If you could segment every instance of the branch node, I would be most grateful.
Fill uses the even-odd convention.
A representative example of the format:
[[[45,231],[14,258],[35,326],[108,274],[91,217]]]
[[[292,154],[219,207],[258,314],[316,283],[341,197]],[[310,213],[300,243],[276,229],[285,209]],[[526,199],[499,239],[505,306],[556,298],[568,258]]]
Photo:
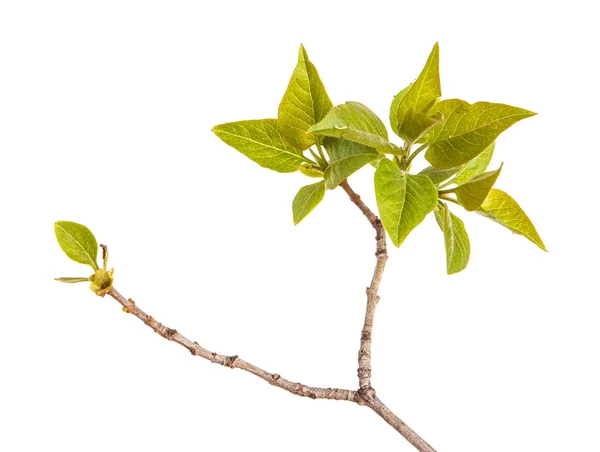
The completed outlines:
[[[163,337],[168,340],[173,340],[174,336],[178,333],[177,330],[170,328],[160,324],[156,326],[155,332],[162,336]],[[153,318],[152,321],[154,321]]]
[[[173,337],[177,334],[177,330],[169,328],[165,328],[164,333],[165,338],[166,338],[169,340],[173,340]]]
[[[279,380],[282,377],[279,374],[275,373],[276,374],[272,374],[272,379],[275,381]]]
[[[370,386],[366,386],[368,387],[360,388],[358,392],[360,396],[363,400],[363,402],[367,403],[371,401],[375,398],[376,394],[376,393],[375,389]]]
[[[224,360],[223,365],[227,367],[234,368],[236,367],[236,364],[239,359],[238,355],[233,355],[235,356],[226,356]]]

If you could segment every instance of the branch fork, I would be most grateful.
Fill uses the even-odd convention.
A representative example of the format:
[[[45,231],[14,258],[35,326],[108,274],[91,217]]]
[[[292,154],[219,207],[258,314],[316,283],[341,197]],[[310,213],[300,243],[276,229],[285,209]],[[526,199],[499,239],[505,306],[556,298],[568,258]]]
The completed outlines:
[[[347,180],[339,184],[352,201],[361,211],[376,231],[376,264],[370,286],[366,288],[367,302],[364,324],[361,334],[357,373],[359,382],[359,390],[313,387],[285,379],[279,374],[266,371],[242,359],[238,355],[228,356],[209,351],[196,342],[190,340],[177,331],[162,324],[139,308],[131,298],[126,299],[112,285],[106,294],[112,297],[123,306],[123,311],[133,315],[165,339],[175,342],[186,348],[192,355],[201,357],[213,363],[234,369],[240,369],[253,374],[270,384],[296,395],[313,399],[324,399],[346,401],[369,407],[397,431],[420,452],[436,452],[433,448],[399,418],[377,397],[375,389],[371,386],[371,351],[375,310],[380,299],[378,292],[388,256],[385,231],[380,220],[365,204],[349,185]]]

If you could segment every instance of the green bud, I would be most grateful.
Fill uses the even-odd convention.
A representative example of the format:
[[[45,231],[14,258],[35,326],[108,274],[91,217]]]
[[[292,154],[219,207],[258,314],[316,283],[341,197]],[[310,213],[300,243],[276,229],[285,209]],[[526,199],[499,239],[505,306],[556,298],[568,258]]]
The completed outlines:
[[[113,279],[114,268],[109,271],[102,269],[98,269],[95,274],[89,277],[89,280],[93,283],[90,285],[90,289],[99,296],[104,297],[108,292],[111,288],[113,283]]]

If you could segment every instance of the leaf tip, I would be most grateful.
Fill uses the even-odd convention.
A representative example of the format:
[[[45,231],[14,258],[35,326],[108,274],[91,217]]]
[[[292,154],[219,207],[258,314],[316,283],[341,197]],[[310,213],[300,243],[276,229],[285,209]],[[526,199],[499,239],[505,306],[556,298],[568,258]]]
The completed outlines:
[[[299,49],[298,55],[298,59],[301,61],[308,61],[308,55],[306,49],[302,43],[301,42]]]

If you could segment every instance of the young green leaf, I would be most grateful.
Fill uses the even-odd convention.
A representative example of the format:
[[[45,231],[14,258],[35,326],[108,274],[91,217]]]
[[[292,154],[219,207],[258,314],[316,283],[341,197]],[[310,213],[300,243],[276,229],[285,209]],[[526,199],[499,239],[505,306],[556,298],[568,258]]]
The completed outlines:
[[[492,189],[483,203],[476,212],[504,226],[513,232],[524,236],[543,250],[548,251],[532,223],[525,213],[514,199],[504,192],[497,189]]]
[[[419,172],[419,174],[425,175],[431,179],[434,185],[438,185],[447,180],[459,171],[462,167],[458,167],[447,169],[440,169],[433,166],[428,166]]]
[[[301,150],[306,149],[315,143],[315,137],[306,133],[309,127],[320,121],[333,106],[327,94],[324,86],[315,67],[309,60],[305,49],[301,44],[298,56],[298,63],[291,77],[289,84],[278,109],[278,119],[281,132],[293,146]]]
[[[292,203],[293,219],[295,225],[299,223],[304,218],[321,202],[324,197],[325,191],[326,190],[324,181],[320,181],[320,182],[300,188]]]
[[[321,121],[309,128],[308,132],[318,135],[344,138],[348,140],[356,142],[383,152],[398,154],[402,152],[398,147],[388,141],[388,136],[386,128],[379,118],[369,109],[363,104],[356,102],[345,102],[347,103],[333,107]]]
[[[262,120],[249,120],[222,124],[215,126],[212,130],[220,139],[263,167],[283,173],[296,171],[302,162],[307,160],[300,151],[290,144],[282,135],[276,119],[264,119]]]
[[[418,142],[422,141],[422,138],[435,127],[443,123],[443,115],[438,112],[435,116],[431,116],[418,112],[412,108],[407,111],[402,127],[401,132],[401,137],[405,140],[407,148]]]
[[[412,109],[418,113],[427,114],[434,103],[441,95],[441,86],[439,74],[439,45],[436,43],[433,48],[424,67],[419,76],[413,84],[411,84],[404,94],[400,93],[395,97],[401,97],[398,101],[392,103],[392,111],[390,117],[394,114],[393,108],[397,108],[396,115],[396,125],[392,119],[392,128],[400,137],[407,141],[413,141],[415,137],[411,135],[409,125],[405,126],[408,112]]]
[[[412,175],[401,171],[396,164],[384,157],[379,163],[374,177],[376,198],[381,220],[394,245],[399,247],[412,230],[436,207],[438,196],[437,190],[430,179],[424,175]]]
[[[455,274],[465,269],[468,263],[470,255],[470,242],[462,220],[451,213],[446,204],[440,203],[435,210],[435,217],[438,224],[444,235],[445,248],[446,252],[447,274]]]
[[[448,191],[454,192],[456,195],[459,203],[468,211],[473,211],[479,208],[487,197],[501,172],[502,165],[498,170],[487,172],[474,177],[464,184]]]
[[[69,258],[77,262],[91,266],[95,271],[99,268],[96,262],[97,258],[98,246],[96,239],[90,230],[86,227],[80,224],[68,221],[57,221],[54,225],[55,234],[60,247]]]
[[[404,97],[409,91],[414,83],[411,84],[402,90],[396,95],[394,97],[390,106],[390,112],[389,117],[390,125],[395,134],[398,134],[399,129],[398,118],[398,114],[399,106],[402,101]]]
[[[424,141],[430,145],[426,153],[426,158],[432,165],[443,169],[455,167],[466,163],[481,153],[496,139],[498,135],[519,120],[535,115],[535,113],[519,108],[497,103],[479,102],[472,105],[464,101],[456,99],[451,99],[437,102],[433,107],[429,114],[443,113],[444,119],[443,125],[435,128],[426,136]]]
[[[463,166],[452,181],[455,184],[460,185],[481,174],[486,170],[492,158],[495,146],[495,142],[492,142],[483,152]]]
[[[60,282],[67,283],[89,282],[90,282],[90,278],[80,277],[58,277],[60,278],[55,278],[55,280]]]
[[[299,166],[299,171],[303,174],[309,177],[316,178],[322,178],[324,174],[320,169],[311,164],[303,163]]]
[[[336,187],[348,177],[368,163],[372,162],[379,158],[380,154],[374,149],[361,144],[340,138],[326,137],[323,143],[330,159],[329,165],[326,169],[324,175],[325,181],[328,189],[332,189]]]

